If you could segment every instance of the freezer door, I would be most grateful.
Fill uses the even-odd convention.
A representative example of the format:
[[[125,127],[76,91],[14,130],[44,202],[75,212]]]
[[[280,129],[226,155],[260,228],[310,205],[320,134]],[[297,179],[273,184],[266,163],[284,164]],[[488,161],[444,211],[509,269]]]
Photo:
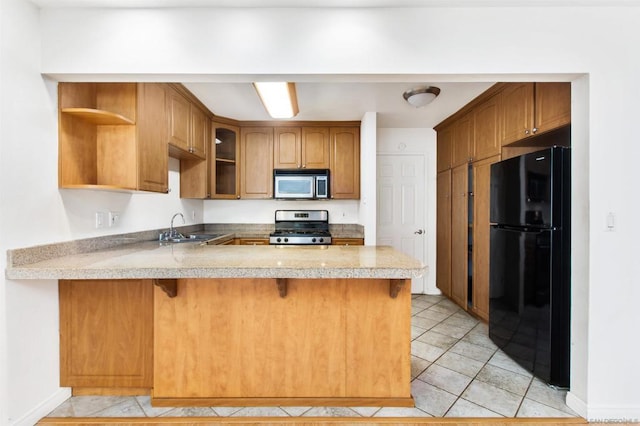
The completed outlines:
[[[493,226],[490,235],[490,313],[489,330],[490,338],[508,355],[526,369],[544,381],[558,386],[567,387],[569,383],[568,356],[569,339],[568,304],[563,292],[568,283],[563,282],[560,275],[562,268],[561,250],[557,250],[561,236],[560,231],[543,230],[533,231],[525,231],[517,229],[506,229]]]
[[[559,225],[554,223],[552,204],[554,196],[552,192],[555,186],[552,163],[554,152],[550,149],[545,150],[512,158],[493,164],[491,168],[491,195],[490,218],[491,222],[511,226],[524,226],[546,228]]]

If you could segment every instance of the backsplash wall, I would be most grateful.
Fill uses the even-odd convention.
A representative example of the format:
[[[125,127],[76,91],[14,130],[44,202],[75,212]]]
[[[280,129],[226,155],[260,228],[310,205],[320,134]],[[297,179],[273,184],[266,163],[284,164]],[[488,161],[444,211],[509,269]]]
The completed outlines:
[[[274,222],[274,210],[293,210],[297,209],[308,210],[327,210],[329,214],[329,222],[337,224],[358,223],[359,200],[292,201],[276,200],[205,200],[203,211],[203,219],[205,223],[248,223],[269,224]]]

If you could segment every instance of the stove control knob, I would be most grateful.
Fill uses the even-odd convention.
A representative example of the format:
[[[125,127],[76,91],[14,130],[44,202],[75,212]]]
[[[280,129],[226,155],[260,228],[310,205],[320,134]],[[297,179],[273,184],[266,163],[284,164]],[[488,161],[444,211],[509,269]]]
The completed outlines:
[[[316,238],[314,238],[316,237],[312,238],[312,242],[315,243],[316,242]]]
[[[320,237],[319,242],[323,243],[321,242],[324,242],[324,240],[325,239],[321,238]]]
[[[288,242],[288,238],[284,238],[284,241],[285,243]]]
[[[275,240],[279,243],[281,242],[281,238],[279,237]]]

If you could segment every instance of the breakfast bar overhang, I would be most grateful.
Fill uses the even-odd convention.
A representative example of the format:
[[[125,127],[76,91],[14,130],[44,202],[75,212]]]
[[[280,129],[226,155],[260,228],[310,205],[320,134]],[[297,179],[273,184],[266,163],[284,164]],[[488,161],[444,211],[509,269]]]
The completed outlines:
[[[75,310],[83,312],[83,324],[91,323],[92,312],[108,312],[117,308],[130,322],[147,321],[152,328],[146,350],[135,351],[152,363],[147,370],[148,382],[129,382],[136,387],[149,387],[154,406],[320,406],[414,406],[410,391],[411,279],[424,273],[425,268],[420,262],[389,247],[326,246],[312,247],[241,246],[186,244],[163,245],[156,242],[146,242],[20,264],[8,263],[7,276],[13,279],[60,279],[61,333],[62,370],[75,371],[76,351],[94,351],[86,344],[66,345],[63,340],[81,342],[88,337],[73,334],[92,333],[85,325],[77,326],[68,301],[76,300]],[[123,309],[116,307],[133,299],[143,308]],[[140,296],[122,295],[134,287],[139,289]],[[91,300],[96,306],[81,306],[77,300]],[[130,365],[146,362],[133,358]],[[102,350],[118,350],[105,344]]]

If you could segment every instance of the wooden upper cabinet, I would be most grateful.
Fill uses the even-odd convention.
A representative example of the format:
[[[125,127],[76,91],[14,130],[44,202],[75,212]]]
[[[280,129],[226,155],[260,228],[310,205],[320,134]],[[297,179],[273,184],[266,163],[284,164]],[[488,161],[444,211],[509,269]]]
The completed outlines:
[[[196,106],[191,105],[190,115],[191,125],[190,152],[194,155],[203,159],[206,159],[206,148],[209,142],[211,130],[210,127],[210,121],[206,114]]]
[[[507,84],[502,92],[502,100],[503,104],[502,111],[502,145],[506,145],[571,123],[571,111],[570,83],[520,83],[518,84]]]
[[[240,147],[240,131],[239,127],[213,122],[213,133],[212,154],[210,160],[210,182],[211,192],[210,197],[216,199],[233,199],[240,198],[240,176],[239,169]]]
[[[302,168],[315,169],[326,169],[330,167],[330,161],[329,128],[323,127],[302,127],[301,154],[301,160]]]
[[[453,126],[452,156],[451,161],[451,168],[473,161],[474,155],[474,117],[473,110],[456,121]]]
[[[155,83],[138,84],[138,103],[139,117],[137,125],[138,129],[138,189],[157,192],[168,192],[168,153],[166,139],[166,127],[162,125],[166,120],[165,90],[161,84]]]
[[[206,125],[209,129],[204,137],[207,157],[207,161],[191,158],[180,158],[180,198],[212,199],[234,199],[239,198],[240,177],[238,164],[240,156],[240,131],[238,127],[217,122],[210,122],[205,115]]]
[[[276,127],[274,130],[274,169],[327,169],[330,165],[329,127]]]
[[[536,83],[535,88],[535,127],[538,133],[540,133],[570,124],[571,120],[571,87],[570,83]]]
[[[189,101],[183,96],[175,90],[168,88],[167,91],[169,144],[184,151],[189,151],[189,142],[191,125],[190,114],[191,107]]]
[[[501,92],[502,100],[502,145],[510,143],[524,138],[529,136],[533,127],[534,95],[534,83],[515,83],[506,85],[505,89]]]
[[[188,99],[181,93],[171,86],[167,86],[168,124],[168,130],[169,152],[172,156],[179,158],[194,158],[205,159],[207,142],[210,136],[210,131],[209,120],[206,113]]]
[[[241,162],[240,166],[241,170],[241,198],[257,199],[272,198],[273,194],[273,158],[274,136],[273,127],[243,127],[241,130]]]
[[[301,167],[302,150],[301,141],[302,132],[300,127],[276,127],[274,130],[274,169],[296,169]]]
[[[454,125],[450,125],[437,131],[437,171],[440,172],[447,170],[451,168],[451,164]]]
[[[140,190],[166,192],[168,179],[166,133],[166,109],[164,89],[161,84],[121,83],[60,83],[58,87],[59,93],[59,152],[58,157],[59,187],[117,190]]]
[[[360,199],[360,143],[359,128],[355,127],[337,127],[335,128],[330,128],[330,153],[331,157],[330,168],[330,190],[331,198],[338,199]]]
[[[473,111],[474,117],[474,161],[483,159],[500,154],[501,147],[500,134],[500,105],[501,97],[498,93],[475,107]]]

